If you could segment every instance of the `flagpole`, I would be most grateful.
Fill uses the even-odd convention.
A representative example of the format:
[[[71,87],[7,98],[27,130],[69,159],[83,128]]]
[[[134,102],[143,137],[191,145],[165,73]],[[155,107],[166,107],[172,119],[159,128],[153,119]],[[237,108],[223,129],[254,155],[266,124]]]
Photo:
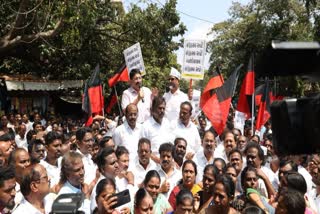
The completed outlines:
[[[254,117],[255,113],[254,109],[255,103],[255,85],[254,83],[253,85],[253,90],[252,99],[251,104],[252,102],[251,111],[251,127],[253,135],[254,135]],[[253,71],[255,70],[254,67],[254,55],[253,53],[252,60],[252,65]],[[254,80],[255,75],[252,75],[252,79],[253,77],[252,81],[253,83],[255,82],[255,78]]]
[[[119,113],[122,118],[123,114],[119,101],[117,92],[116,85],[114,85],[115,94],[117,98],[117,102],[119,110]]]
[[[103,97],[103,101],[104,99],[104,92],[103,94],[104,90],[104,86],[105,87],[103,83],[102,85],[102,90],[101,88],[102,92],[101,93]],[[104,106],[102,108],[102,116],[105,117]],[[104,101],[103,102],[104,104]]]

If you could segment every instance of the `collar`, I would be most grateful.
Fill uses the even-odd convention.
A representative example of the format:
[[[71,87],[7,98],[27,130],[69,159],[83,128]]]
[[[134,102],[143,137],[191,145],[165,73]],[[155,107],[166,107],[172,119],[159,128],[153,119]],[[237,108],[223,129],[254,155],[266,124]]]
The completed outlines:
[[[128,89],[129,92],[136,94],[138,94],[138,93],[131,85]]]

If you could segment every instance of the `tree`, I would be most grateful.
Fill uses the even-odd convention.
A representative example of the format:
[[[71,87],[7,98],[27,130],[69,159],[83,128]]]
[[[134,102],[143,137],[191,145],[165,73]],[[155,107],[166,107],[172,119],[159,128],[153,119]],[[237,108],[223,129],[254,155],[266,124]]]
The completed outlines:
[[[214,25],[211,33],[216,36],[209,44],[209,48],[213,54],[210,59],[211,63],[211,69],[217,65],[222,65],[222,72],[227,75],[233,70],[236,65],[248,62],[250,56],[253,52],[258,56],[264,51],[266,47],[270,45],[272,40],[293,40],[312,41],[315,37],[314,20],[308,16],[308,12],[302,1],[294,0],[285,0],[281,1],[273,0],[255,0],[247,5],[242,5],[239,3],[234,3],[229,12],[231,17],[227,20]],[[280,84],[280,90],[287,94],[299,96],[303,93],[301,80],[294,77],[288,77],[283,79],[279,78]],[[244,74],[246,66],[244,66],[243,72]]]
[[[86,79],[97,63],[100,64],[105,79],[109,78],[120,66],[124,61],[122,51],[137,42],[140,42],[147,71],[146,85],[156,85],[164,89],[165,74],[169,72],[171,66],[177,66],[176,58],[173,53],[181,45],[181,41],[175,42],[173,38],[184,34],[186,28],[180,21],[179,15],[176,11],[176,0],[170,0],[164,5],[149,4],[143,9],[135,5],[125,14],[122,4],[112,3],[108,0],[100,1],[85,0],[77,1],[54,1],[50,2],[42,1],[14,0],[9,2],[1,0],[0,42],[0,71],[15,73],[34,73],[52,79]]]

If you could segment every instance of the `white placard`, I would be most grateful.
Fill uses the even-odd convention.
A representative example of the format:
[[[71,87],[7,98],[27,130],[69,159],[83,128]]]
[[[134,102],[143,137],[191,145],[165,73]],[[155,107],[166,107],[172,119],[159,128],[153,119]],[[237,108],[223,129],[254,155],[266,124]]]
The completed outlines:
[[[137,43],[132,46],[124,50],[123,52],[125,59],[126,65],[128,69],[129,73],[132,69],[139,69],[144,76],[145,72],[145,68],[144,64],[141,50],[140,43]]]
[[[182,78],[189,79],[195,79],[202,80],[204,76],[204,62],[206,51],[206,41],[204,40],[185,40],[184,43],[184,54],[182,72]]]
[[[244,127],[246,119],[246,114],[242,112],[236,111],[235,112],[234,123],[234,127],[240,129],[242,134],[243,136],[244,134]]]

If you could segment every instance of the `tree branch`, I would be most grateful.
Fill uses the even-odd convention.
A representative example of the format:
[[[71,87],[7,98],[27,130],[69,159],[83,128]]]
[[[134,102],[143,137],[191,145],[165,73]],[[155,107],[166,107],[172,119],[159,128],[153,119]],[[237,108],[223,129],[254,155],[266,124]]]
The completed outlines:
[[[24,22],[26,17],[26,14],[24,12],[26,11],[27,7],[29,4],[29,0],[21,0],[18,11],[16,17],[16,18],[13,25],[7,36],[10,41],[18,35],[18,29],[20,29]]]
[[[62,28],[63,24],[63,17],[56,23],[55,27],[51,30],[50,30],[43,32],[39,32],[34,34],[28,35],[17,36],[13,39],[11,39],[7,36],[0,40],[0,54],[13,48],[17,46],[18,45],[25,43],[31,43],[40,38],[48,39],[54,37],[59,31]]]

